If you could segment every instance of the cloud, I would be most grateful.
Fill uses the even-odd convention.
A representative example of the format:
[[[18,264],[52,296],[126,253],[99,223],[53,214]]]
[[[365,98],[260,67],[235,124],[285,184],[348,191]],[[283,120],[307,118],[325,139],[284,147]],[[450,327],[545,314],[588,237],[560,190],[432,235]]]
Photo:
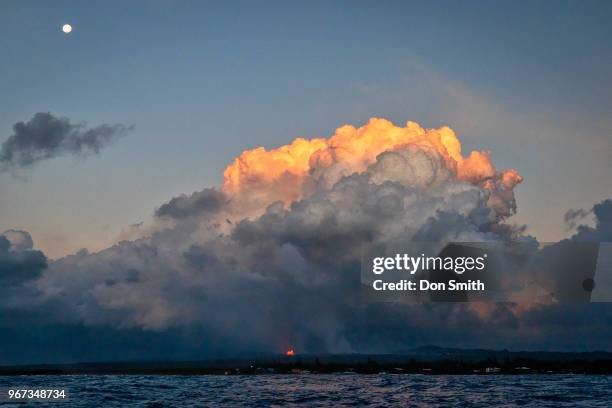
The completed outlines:
[[[214,213],[221,209],[227,200],[224,194],[213,188],[208,188],[198,192],[195,192],[189,196],[183,195],[173,198],[168,202],[160,206],[156,211],[156,216],[161,217],[165,217],[177,219],[182,219],[208,213]]]
[[[362,243],[388,243],[398,239],[500,240],[509,239],[503,228],[495,229],[515,207],[512,191],[521,178],[513,171],[497,171],[485,153],[463,157],[452,130],[426,131],[414,123],[403,129],[383,120],[373,120],[362,128],[344,127],[335,132],[343,142],[317,141],[323,151],[312,150],[306,140],[269,152],[257,150],[258,159],[276,166],[267,173],[246,152],[228,168],[223,190],[210,189],[174,198],[157,209],[156,215],[174,222],[144,238],[124,242],[92,255],[84,252],[53,262],[48,273],[37,281],[37,289],[54,299],[58,316],[90,326],[160,331],[197,327],[226,340],[231,346],[274,351],[292,343],[303,349],[342,351],[361,349],[366,345],[359,339],[350,340],[349,331],[360,311],[358,274]],[[362,153],[346,154],[351,140],[364,146]],[[388,140],[388,145],[368,150],[363,143]],[[308,153],[311,157],[298,155],[294,147]]]
[[[559,315],[567,312],[561,305],[522,309],[507,305],[490,305],[479,309],[470,304],[434,304],[416,305],[360,303],[360,278],[361,245],[414,241],[513,241],[529,239],[522,228],[506,224],[506,218],[517,210],[513,190],[522,179],[515,170],[496,170],[485,151],[463,156],[451,130],[424,130],[414,123],[402,128],[385,121],[373,121],[361,128],[341,127],[335,134],[347,138],[342,144],[321,138],[315,151],[305,139],[272,151],[257,149],[243,153],[228,168],[224,185],[171,199],[155,212],[161,225],[145,237],[120,243],[97,253],[82,252],[51,262],[26,283],[37,296],[30,303],[48,322],[65,327],[82,327],[83,332],[141,333],[134,338],[163,338],[166,333],[189,333],[193,341],[181,351],[219,354],[243,351],[279,351],[291,345],[304,352],[391,352],[422,344],[494,347],[584,347],[586,341],[599,347],[611,333],[610,311],[602,310],[594,326],[581,324],[578,311],[566,323]],[[381,142],[398,136],[401,142],[348,155],[345,149],[357,149],[363,141]],[[593,210],[599,221],[592,235],[609,223],[609,204],[600,203]],[[29,252],[29,241],[15,232],[11,239]],[[276,166],[266,173],[259,161]]]
[[[116,139],[127,134],[132,128],[120,124],[112,125],[105,124],[88,129],[84,123],[71,123],[69,119],[56,117],[49,113],[38,112],[28,122],[18,122],[13,125],[13,134],[3,142],[0,151],[0,172],[15,170],[31,167],[39,162],[64,155],[83,155],[96,154]]]
[[[23,231],[19,230],[10,229],[3,232],[2,235],[9,241],[12,250],[19,251],[29,250],[33,248],[33,242],[32,238],[28,232]]]
[[[32,249],[32,240],[29,234],[23,231],[9,230],[0,235],[0,286],[5,288],[19,285],[27,281],[32,280],[40,276],[42,272],[47,266],[47,260],[43,253]]]
[[[570,239],[574,241],[601,242],[607,242],[612,241],[612,199],[607,199],[596,204],[589,210],[577,210],[580,214],[584,213],[585,215],[591,213],[594,215],[595,226],[580,225],[577,229],[575,234]]]
[[[580,220],[582,220],[593,212],[588,210],[582,209],[571,209],[566,212],[564,216],[564,220],[570,229],[574,228]]]
[[[396,126],[391,121],[381,118],[371,118],[366,124],[358,128],[351,125],[345,125],[337,129],[331,137],[310,139],[297,138],[291,143],[269,151],[261,147],[243,152],[225,169],[222,191],[241,203],[243,213],[248,206],[257,213],[274,201],[281,201],[287,204],[304,197],[314,190],[331,187],[344,176],[362,172],[384,154],[381,165],[405,163],[397,172],[408,171],[403,180],[413,183],[427,183],[427,180],[417,180],[412,177],[420,176],[419,167],[429,168],[425,161],[435,158],[439,170],[456,180],[477,184],[497,193],[507,191],[512,195],[513,188],[522,181],[522,177],[513,169],[497,171],[491,160],[489,152],[473,151],[467,156],[463,156],[461,143],[453,130],[448,127],[433,129],[424,129],[417,123],[408,121],[404,126]],[[406,147],[411,151],[412,158],[408,161],[393,152],[404,151]],[[511,198],[493,194],[493,200]],[[503,212],[512,212],[512,208],[499,208]]]

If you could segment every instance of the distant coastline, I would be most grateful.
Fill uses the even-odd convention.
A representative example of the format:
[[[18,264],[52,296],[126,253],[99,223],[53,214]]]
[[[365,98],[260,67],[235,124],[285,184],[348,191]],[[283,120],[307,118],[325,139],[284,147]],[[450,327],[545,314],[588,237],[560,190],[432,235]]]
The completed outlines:
[[[197,361],[174,361],[93,362],[62,364],[45,364],[0,366],[0,376],[29,375],[118,375],[122,374],[135,375],[250,375],[273,374],[329,374],[333,373],[358,374],[375,374],[379,373],[402,374],[522,374],[612,374],[612,353],[606,351],[570,352],[518,351],[475,349],[460,349],[429,346],[392,354],[297,354],[293,356],[279,355],[260,355],[253,357],[228,358]]]

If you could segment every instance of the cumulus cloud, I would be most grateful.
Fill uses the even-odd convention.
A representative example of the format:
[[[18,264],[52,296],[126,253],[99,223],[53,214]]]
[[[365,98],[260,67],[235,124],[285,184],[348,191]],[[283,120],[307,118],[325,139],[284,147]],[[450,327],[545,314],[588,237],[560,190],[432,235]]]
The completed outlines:
[[[513,189],[521,180],[517,173],[495,170],[488,155],[462,157],[457,139],[452,130],[426,131],[414,123],[400,129],[387,121],[373,120],[360,129],[343,127],[335,133],[345,139],[342,146],[325,138],[317,142],[302,140],[269,155],[256,149],[260,162],[242,154],[228,169],[222,190],[210,188],[192,194],[176,197],[159,207],[155,214],[174,223],[136,241],[126,241],[95,254],[80,253],[52,263],[49,273],[38,281],[38,289],[52,297],[56,293],[64,294],[59,301],[62,317],[92,325],[160,331],[183,327],[203,327],[234,344],[246,341],[254,347],[279,349],[290,343],[321,350],[348,351],[364,344],[351,344],[347,333],[359,304],[359,266],[362,244],[414,239],[483,241],[509,239],[509,235],[499,226],[514,207]],[[363,146],[359,152],[348,155],[343,150],[350,141],[375,144],[389,140],[382,148]],[[274,167],[267,173],[257,166],[262,161]],[[311,149],[312,143],[324,150]]]
[[[50,263],[49,268],[32,282],[40,302],[44,302],[47,317],[58,322],[92,328],[163,333],[180,330],[199,333],[197,342],[218,351],[278,351],[290,345],[302,351],[392,351],[416,344],[502,346],[546,344],[539,325],[552,324],[556,334],[563,330],[555,314],[538,309],[520,310],[504,304],[477,309],[470,305],[388,305],[362,304],[359,297],[361,245],[411,241],[512,241],[524,239],[523,230],[504,223],[517,210],[513,190],[522,179],[516,170],[496,170],[488,153],[480,152],[463,157],[458,139],[450,129],[425,130],[412,122],[403,129],[383,120],[375,120],[360,128],[342,127],[329,139],[300,140],[270,152],[260,149],[243,153],[228,167],[222,187],[176,197],[159,207],[155,213],[164,224],[146,237],[120,243],[97,253],[81,252]],[[607,227],[609,203],[593,209],[599,220],[597,231]],[[583,344],[585,328],[577,331],[576,344]],[[610,325],[600,325],[601,338],[610,333]]]
[[[409,175],[432,178],[432,174],[421,174],[419,170],[433,169],[424,161],[435,160],[436,170],[459,182],[466,182],[480,186],[492,192],[491,197],[501,215],[507,216],[514,211],[512,202],[514,187],[522,181],[522,177],[513,169],[497,171],[488,152],[474,151],[467,156],[463,156],[461,143],[452,129],[445,127],[434,129],[425,129],[415,122],[407,122],[405,126],[397,126],[385,119],[373,118],[359,128],[349,125],[342,126],[329,138],[295,139],[292,143],[269,151],[261,147],[243,152],[225,169],[222,191],[241,203],[241,213],[249,211],[259,215],[271,202],[281,201],[287,205],[320,189],[330,188],[343,177],[363,172],[374,163],[380,161],[380,166],[395,167],[403,162],[402,168],[397,168],[397,172],[408,171],[403,177],[404,182],[427,184],[427,179],[412,179]],[[402,158],[405,154],[411,155],[410,161]],[[399,151],[408,153],[392,154]],[[383,159],[378,158],[383,153]]]
[[[72,123],[69,119],[55,116],[49,113],[38,112],[28,122],[18,122],[13,125],[13,133],[2,144],[0,151],[0,173],[30,167],[42,161],[65,155],[80,155],[97,154],[105,147],[116,139],[127,134],[132,128],[120,124],[112,125],[105,124],[88,129],[84,123]]]

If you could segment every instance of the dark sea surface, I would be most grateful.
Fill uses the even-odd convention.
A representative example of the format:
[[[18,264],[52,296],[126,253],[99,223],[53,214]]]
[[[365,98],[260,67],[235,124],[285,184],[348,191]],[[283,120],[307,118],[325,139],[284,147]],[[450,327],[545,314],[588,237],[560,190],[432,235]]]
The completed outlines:
[[[69,392],[69,399],[62,402],[33,402],[16,404],[3,402],[1,406],[114,407],[146,407],[255,406],[259,407],[292,405],[311,406],[472,406],[480,407],[503,406],[561,407],[565,406],[612,407],[612,376],[566,375],[414,375],[381,374],[371,375],[331,374],[327,375],[267,375],[245,376],[155,376],[127,375],[32,376],[0,377],[0,388],[66,388]]]

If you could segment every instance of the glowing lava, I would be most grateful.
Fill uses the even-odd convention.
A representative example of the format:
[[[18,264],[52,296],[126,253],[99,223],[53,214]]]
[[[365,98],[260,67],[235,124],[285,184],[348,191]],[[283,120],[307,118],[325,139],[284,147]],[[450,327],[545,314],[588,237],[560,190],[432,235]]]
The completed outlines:
[[[293,348],[291,348],[286,351],[286,356],[294,356],[295,354],[295,352]]]

